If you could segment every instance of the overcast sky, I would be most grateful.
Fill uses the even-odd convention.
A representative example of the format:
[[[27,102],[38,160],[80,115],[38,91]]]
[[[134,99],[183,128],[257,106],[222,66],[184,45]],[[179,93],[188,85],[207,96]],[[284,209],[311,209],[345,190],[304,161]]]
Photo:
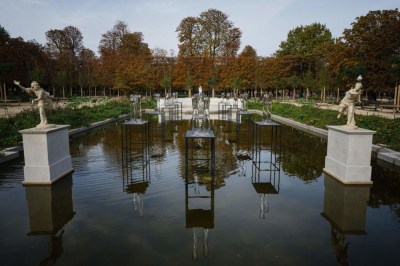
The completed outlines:
[[[45,32],[51,29],[61,29],[70,25],[77,27],[82,33],[84,46],[97,53],[100,39],[102,34],[112,29],[117,20],[126,22],[130,30],[143,33],[145,41],[151,49],[158,47],[167,50],[173,49],[177,55],[178,49],[178,43],[176,29],[183,18],[190,16],[198,17],[200,13],[211,8],[217,9],[228,15],[228,19],[242,31],[242,44],[241,49],[246,45],[251,45],[260,56],[268,56],[273,54],[279,47],[280,42],[285,40],[289,31],[300,25],[308,25],[315,22],[325,24],[335,37],[341,36],[344,29],[351,28],[351,23],[355,21],[356,17],[365,15],[372,10],[394,9],[400,7],[400,0],[163,0],[0,0],[0,25],[4,27],[12,37],[21,37],[25,40],[35,40],[44,45],[46,41]]]

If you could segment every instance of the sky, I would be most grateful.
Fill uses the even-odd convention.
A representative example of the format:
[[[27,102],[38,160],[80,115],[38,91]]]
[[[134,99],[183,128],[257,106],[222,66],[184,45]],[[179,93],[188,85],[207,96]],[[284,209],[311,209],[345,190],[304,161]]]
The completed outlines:
[[[217,9],[226,14],[231,22],[242,31],[241,50],[248,44],[254,48],[259,56],[269,56],[274,54],[279,48],[280,43],[286,40],[289,31],[301,25],[305,26],[317,22],[325,25],[331,32],[334,37],[340,37],[346,28],[352,28],[351,23],[355,22],[357,17],[366,15],[369,11],[394,9],[400,7],[400,0],[245,0],[110,0],[0,0],[0,25],[8,31],[11,37],[22,37],[25,41],[34,40],[45,46],[46,40],[45,33],[52,29],[62,29],[70,25],[78,28],[82,33],[84,46],[97,53],[101,35],[112,29],[117,21],[124,21],[131,32],[143,32],[144,40],[151,49],[160,48],[169,51],[174,49],[175,56],[178,52],[178,42],[176,29],[183,19],[190,16],[197,17],[203,12],[211,8]]]

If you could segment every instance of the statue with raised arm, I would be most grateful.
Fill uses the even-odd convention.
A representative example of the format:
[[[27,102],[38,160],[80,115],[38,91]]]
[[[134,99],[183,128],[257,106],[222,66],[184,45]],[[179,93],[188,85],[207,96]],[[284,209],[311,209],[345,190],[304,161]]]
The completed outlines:
[[[42,88],[40,86],[38,82],[37,81],[33,81],[30,88],[26,88],[20,85],[20,82],[14,80],[14,84],[29,94],[35,95],[37,98],[33,100],[32,99],[32,104],[37,103],[37,105],[39,110],[40,120],[40,124],[36,127],[41,128],[54,127],[54,125],[49,125],[47,121],[47,118],[45,112],[45,108],[49,108],[52,107],[53,102],[52,101],[52,96]]]
[[[346,114],[347,111],[347,121],[346,126],[347,126],[353,129],[356,129],[357,127],[355,123],[354,114],[354,102],[358,101],[359,100],[359,96],[362,92],[362,83],[361,85],[362,75],[358,76],[356,85],[348,91],[346,93],[339,105],[339,113],[337,117],[337,118],[341,118],[341,114]]]

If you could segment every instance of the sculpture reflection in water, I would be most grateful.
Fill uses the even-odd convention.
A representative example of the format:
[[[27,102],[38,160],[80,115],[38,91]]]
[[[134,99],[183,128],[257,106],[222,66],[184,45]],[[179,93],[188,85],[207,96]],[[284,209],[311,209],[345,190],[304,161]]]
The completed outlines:
[[[193,243],[192,256],[193,260],[197,261],[198,257],[199,235],[202,236],[203,248],[203,255],[207,257],[209,252],[208,243],[208,239],[209,229],[214,229],[214,187],[215,179],[213,173],[210,174],[206,173],[194,173],[190,177],[186,175],[185,184],[185,206],[186,228],[191,228],[193,235]]]
[[[265,219],[266,215],[269,211],[269,206],[268,195],[273,194],[279,194],[280,186],[280,165],[279,161],[275,161],[273,165],[272,162],[268,168],[261,169],[256,163],[252,162],[252,176],[251,178],[253,186],[255,190],[260,197],[259,216],[260,219]]]
[[[121,144],[122,158],[121,163],[122,161],[123,190],[129,194],[133,194],[133,199],[134,209],[138,214],[139,217],[143,217],[144,195],[149,184],[150,180],[150,165],[149,161],[150,157],[149,152],[149,125],[148,121],[145,121],[140,118],[134,118],[122,124]]]
[[[150,168],[149,157],[143,154],[137,153],[133,153],[133,150],[125,149],[125,155],[122,161],[123,185],[123,191],[129,194],[133,194],[133,202],[134,210],[138,215],[139,217],[143,217],[144,195],[150,183]]]
[[[30,230],[28,234],[30,236],[39,236],[48,235],[48,249],[49,255],[40,262],[40,265],[55,265],[57,260],[62,254],[64,250],[62,237],[64,232],[64,227],[74,216],[72,194],[72,176],[70,175],[61,179],[52,185],[50,186],[29,186],[25,187],[26,197],[28,204]]]
[[[133,204],[134,210],[138,215],[138,217],[143,217],[144,215],[143,209],[144,205],[144,196],[149,185],[151,180],[150,175],[150,165],[146,163],[146,167],[141,171],[137,171],[130,165],[125,164],[122,169],[123,173],[123,191],[128,194],[132,194],[133,198]]]
[[[331,244],[335,251],[338,263],[341,265],[348,265],[348,258],[350,245],[351,243],[345,239],[347,235],[366,235],[365,229],[367,204],[370,192],[370,185],[344,185],[325,173],[325,178],[324,183],[325,187],[324,198],[324,211],[320,214],[329,221],[331,228]]]
[[[259,217],[264,220],[269,210],[268,194],[279,194],[280,176],[280,171],[281,167],[280,162],[281,153],[282,133],[281,125],[274,122],[265,123],[263,122],[254,122],[253,142],[252,147],[252,183],[255,190],[260,196],[260,212]]]
[[[214,228],[214,197],[215,175],[215,136],[213,130],[208,130],[207,134],[197,133],[193,130],[186,130],[185,139],[185,202],[186,228],[192,228],[193,236],[193,260],[198,261],[198,255],[197,251],[198,243],[198,238],[199,230],[203,235],[203,246],[204,256],[208,256],[208,237],[209,229]]]

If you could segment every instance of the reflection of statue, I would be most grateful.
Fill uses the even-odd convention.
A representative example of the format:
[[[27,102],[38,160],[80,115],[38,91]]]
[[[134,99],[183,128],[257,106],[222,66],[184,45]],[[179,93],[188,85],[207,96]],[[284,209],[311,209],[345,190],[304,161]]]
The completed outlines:
[[[44,127],[49,126],[47,122],[47,118],[45,112],[45,108],[51,107],[52,105],[52,98],[48,92],[44,91],[44,89],[40,87],[39,83],[35,81],[32,82],[30,88],[26,88],[20,85],[20,82],[14,80],[14,84],[20,87],[21,89],[30,94],[34,94],[37,98],[33,100],[32,99],[32,104],[36,102],[37,102],[39,111],[40,119],[40,124],[36,126],[39,127]]]
[[[40,265],[55,265],[57,260],[61,255],[63,252],[63,245],[62,236],[65,230],[61,230],[59,234],[52,234],[49,239],[48,247],[49,253],[50,256],[44,259],[40,262]]]
[[[134,210],[138,212],[139,212],[139,217],[143,217],[143,209],[144,197],[144,193],[133,193],[133,198]]]
[[[159,112],[161,108],[160,107],[160,94],[154,94],[154,97],[156,101],[156,104],[155,111]]]
[[[266,123],[271,121],[271,117],[270,106],[272,106],[271,99],[270,101],[269,94],[264,94],[263,97],[263,122]]]
[[[361,94],[362,90],[361,91],[362,86],[361,82],[362,78],[361,75],[357,78],[357,82],[354,88],[352,88],[348,91],[346,93],[344,97],[339,105],[339,113],[337,117],[340,118],[341,114],[345,114],[347,110],[347,126],[355,129],[357,127],[355,123],[354,114],[354,102],[359,100],[358,99],[360,94]]]
[[[269,211],[269,205],[267,195],[269,194],[264,194],[260,193],[260,219],[265,219],[266,217],[266,213],[270,212]]]
[[[245,93],[240,95],[242,106],[242,111],[247,111],[247,106],[246,102],[247,102],[248,95],[249,94]]]
[[[132,103],[132,119],[136,120],[140,120],[141,118],[141,95],[130,95],[130,99]]]
[[[336,251],[336,255],[337,261],[340,265],[348,265],[348,248],[350,244],[351,243],[346,241],[345,235],[337,231],[332,227],[331,230],[331,244],[335,250]]]

